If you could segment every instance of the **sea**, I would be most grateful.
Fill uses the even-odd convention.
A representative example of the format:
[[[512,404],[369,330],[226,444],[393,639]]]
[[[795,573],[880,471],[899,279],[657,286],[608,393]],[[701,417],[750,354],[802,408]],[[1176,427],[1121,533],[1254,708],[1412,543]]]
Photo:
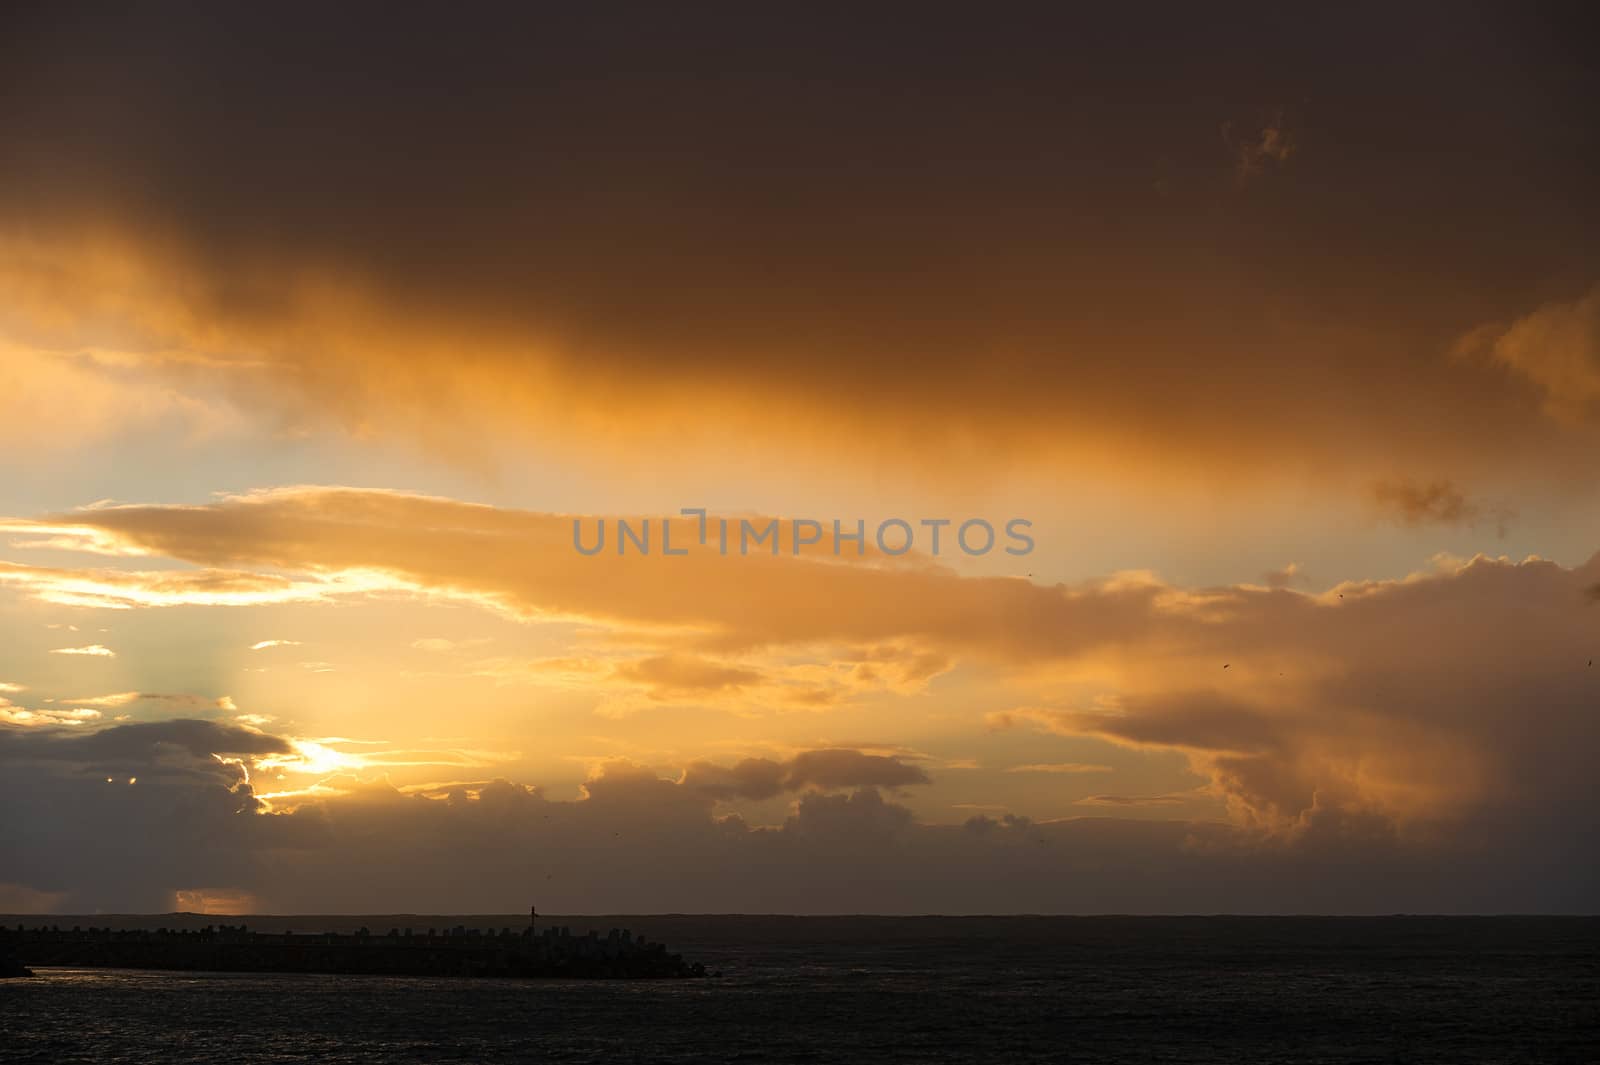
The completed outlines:
[[[55,968],[0,983],[0,1061],[8,1063],[235,1063],[460,1062],[1131,1063],[1600,1063],[1600,917],[833,917],[636,915],[539,918],[574,930],[628,928],[721,974],[701,981],[562,981],[204,973]],[[184,915],[109,918],[103,915],[4,921],[127,927],[193,927],[226,921],[265,931],[526,926],[528,916],[389,915],[218,918]]]

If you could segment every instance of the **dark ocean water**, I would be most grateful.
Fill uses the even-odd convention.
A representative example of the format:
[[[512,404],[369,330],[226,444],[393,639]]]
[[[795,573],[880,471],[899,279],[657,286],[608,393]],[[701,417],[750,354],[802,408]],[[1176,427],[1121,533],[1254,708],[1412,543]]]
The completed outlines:
[[[657,983],[508,981],[46,969],[36,979],[0,982],[0,1060],[8,1062],[867,1062],[1352,1062],[1415,1063],[1600,1062],[1600,918],[812,918],[659,916],[549,919],[574,928],[625,926],[724,973],[721,979]],[[247,919],[254,929],[519,925],[519,918],[373,917]],[[58,923],[178,926],[176,919],[51,918]]]

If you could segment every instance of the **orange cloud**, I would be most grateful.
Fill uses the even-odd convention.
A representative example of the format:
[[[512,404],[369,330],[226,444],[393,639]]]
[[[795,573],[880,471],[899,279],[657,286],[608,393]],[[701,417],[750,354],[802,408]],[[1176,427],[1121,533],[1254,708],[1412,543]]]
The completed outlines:
[[[1513,322],[1509,327],[1483,326],[1465,335],[1455,346],[1458,357],[1486,356],[1489,361],[1504,367],[1537,390],[1548,415],[1567,425],[1591,423],[1600,412],[1600,282],[1572,301],[1552,301]]]
[[[76,706],[109,709],[119,709],[142,702],[162,705],[170,709],[192,710],[207,710],[216,709],[232,711],[237,709],[229,696],[214,698],[185,693],[150,693],[131,691],[100,696],[71,698],[59,700]]]
[[[1149,286],[1115,295],[1067,321],[1051,303],[1019,309],[1021,316],[980,316],[956,331],[923,307],[964,305],[944,296],[908,307],[865,308],[842,344],[760,322],[736,322],[726,306],[708,307],[684,337],[666,329],[639,336],[616,314],[579,326],[561,317],[529,321],[514,309],[429,297],[392,283],[381,271],[314,259],[285,262],[279,249],[218,264],[179,239],[123,230],[68,229],[39,241],[0,229],[0,280],[15,297],[0,321],[0,345],[28,390],[16,402],[33,410],[58,408],[96,436],[129,423],[122,396],[149,393],[143,425],[183,418],[196,434],[337,428],[358,436],[387,435],[472,464],[494,463],[501,444],[533,440],[567,451],[579,439],[592,461],[619,466],[637,449],[712,462],[729,444],[811,457],[815,466],[936,469],[943,482],[968,481],[993,461],[1040,472],[1070,467],[1080,477],[1242,481],[1322,471],[1337,480],[1383,468],[1398,449],[1416,461],[1503,472],[1508,442],[1569,462],[1575,419],[1557,434],[1514,402],[1481,364],[1401,348],[1381,329],[1319,321],[1263,321],[1242,337],[1222,293],[1216,311],[1200,311],[1192,293],[1172,293],[1186,315],[1169,320],[1143,313]],[[1583,403],[1582,354],[1528,355],[1539,346],[1514,329],[1494,350],[1552,390],[1552,404]],[[1255,162],[1287,158],[1289,141],[1270,123],[1240,151]],[[886,331],[896,351],[915,351],[928,365],[914,376],[880,352]],[[1431,410],[1430,433],[1416,431],[1414,410]],[[1284,349],[1297,352],[1294,375],[1281,372]],[[1350,411],[1360,411],[1362,432],[1350,433]]]
[[[640,683],[657,693],[677,692],[704,693],[740,689],[762,680],[761,674],[751,670],[725,666],[702,658],[678,655],[661,655],[620,664],[614,674],[618,679]]]
[[[528,664],[507,660],[480,665],[499,676],[530,676],[605,692],[607,713],[630,713],[629,687],[651,702],[708,702],[737,710],[792,699],[846,700],[862,690],[902,690],[881,677],[892,672],[915,685],[963,660],[983,664],[1016,690],[1044,694],[1063,684],[1102,696],[1084,706],[1051,705],[1048,699],[990,717],[998,728],[1021,725],[1184,753],[1244,822],[1293,833],[1342,813],[1422,826],[1513,795],[1535,778],[1543,792],[1565,794],[1581,783],[1570,752],[1587,749],[1593,718],[1582,711],[1600,619],[1586,591],[1600,579],[1600,558],[1573,570],[1539,560],[1473,559],[1400,580],[1347,585],[1319,594],[1250,585],[1186,590],[1139,573],[1051,588],[1013,579],[961,576],[926,559],[792,555],[584,558],[572,550],[570,519],[389,492],[295,487],[193,506],[117,506],[44,519],[93,529],[93,542],[204,566],[257,567],[308,575],[294,580],[359,595],[409,594],[478,603],[518,618],[569,617],[604,626],[613,648]],[[1530,702],[1541,716],[1541,728],[1511,737],[1502,734]],[[1517,618],[1517,641],[1506,641],[1506,618]]]
[[[198,506],[117,506],[73,513],[73,522],[93,530],[96,544],[108,537],[122,550],[149,553],[217,569],[136,574],[113,570],[55,571],[12,565],[0,574],[52,601],[74,596],[109,605],[231,604],[320,600],[342,595],[402,593],[458,599],[525,618],[578,618],[626,627],[633,637],[723,651],[827,642],[857,645],[870,680],[873,654],[901,662],[890,670],[897,683],[920,683],[948,666],[939,653],[904,650],[911,645],[955,644],[1005,657],[1066,657],[1107,639],[1119,624],[1131,624],[1158,603],[1176,616],[1190,609],[1184,596],[1152,583],[1122,579],[1051,590],[1010,578],[963,578],[921,555],[835,554],[823,543],[797,555],[757,552],[735,558],[704,551],[673,559],[638,555],[581,557],[573,547],[572,517],[505,510],[395,492],[309,487],[264,491]],[[303,574],[296,578],[251,573],[243,565]],[[694,521],[677,522],[683,543],[691,541]]]

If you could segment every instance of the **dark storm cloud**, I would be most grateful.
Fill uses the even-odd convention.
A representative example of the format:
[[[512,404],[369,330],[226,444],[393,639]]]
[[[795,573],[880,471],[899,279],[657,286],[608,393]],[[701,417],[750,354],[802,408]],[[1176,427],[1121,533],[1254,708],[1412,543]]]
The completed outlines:
[[[891,788],[930,782],[927,774],[917,766],[905,764],[895,757],[867,754],[851,749],[826,749],[804,752],[791,761],[788,787],[796,789],[812,785],[824,788],[875,786]]]
[[[204,761],[215,755],[261,755],[289,753],[293,748],[284,740],[239,726],[197,719],[177,719],[162,721],[118,724],[91,733],[0,729],[0,758],[21,758],[89,764],[112,760],[128,762],[174,752]]]
[[[1598,276],[1591,102],[1600,95],[1558,10],[1364,7],[1118,10],[1027,6],[983,19],[963,7],[785,12],[753,6],[510,8],[453,19],[391,6],[87,9],[11,9],[0,67],[0,217],[19,298],[12,330],[62,348],[107,341],[250,369],[235,388],[365,426],[392,418],[417,433],[472,406],[628,412],[660,403],[666,385],[700,399],[708,423],[755,403],[754,423],[778,432],[783,410],[814,434],[823,418],[878,428],[980,426],[996,438],[1087,436],[1109,453],[1239,454],[1270,464],[1276,447],[1351,462],[1363,453],[1494,451],[1505,438],[1544,439],[1536,404],[1479,364],[1439,368],[1438,355],[1460,331],[1580,292]],[[108,232],[131,243],[141,291],[111,300],[93,253]],[[347,320],[367,300],[372,320]]]
[[[122,907],[157,912],[172,909],[174,889],[214,882],[243,882],[258,876],[271,849],[316,828],[310,819],[297,823],[254,816],[263,810],[239,760],[291,751],[286,739],[204,720],[180,719],[113,726],[94,732],[0,728],[0,884],[45,884],[47,896],[86,902],[93,907]]]
[[[334,798],[270,815],[245,776],[254,757],[291,753],[288,739],[210,721],[179,719],[113,726],[92,733],[0,727],[1,883],[81,906],[156,910],[170,909],[174,890],[227,887],[282,899],[276,863],[308,861],[319,867],[326,900],[336,898],[362,880],[360,856],[339,857],[341,846],[395,857],[402,851],[425,856],[427,865],[458,860],[476,868],[495,864],[500,847],[533,842],[536,867],[550,867],[552,846],[576,855],[602,850],[668,856],[676,845],[707,835],[720,839],[748,834],[738,822],[712,819],[711,799],[736,797],[718,790],[717,781],[738,781],[737,795],[767,797],[758,782],[770,767],[783,791],[869,786],[860,795],[832,798],[814,790],[802,795],[789,831],[811,839],[904,829],[910,815],[878,798],[870,784],[926,783],[926,775],[893,759],[839,748],[804,753],[783,764],[752,759],[730,769],[698,762],[677,783],[630,763],[611,763],[590,780],[578,802],[549,802],[537,788],[501,779],[449,793],[447,801],[400,794],[386,783],[333,777]],[[524,875],[518,891],[541,886]]]
[[[197,889],[252,898],[268,912],[514,912],[536,899],[541,909],[575,912],[1083,912],[1592,910],[1597,886],[1588,864],[1572,860],[1572,847],[1590,823],[1476,820],[1457,838],[1401,849],[1387,826],[1353,812],[1323,811],[1318,829],[1285,842],[1220,824],[1083,818],[1045,823],[1018,816],[974,818],[965,825],[928,825],[872,788],[801,793],[782,824],[762,827],[717,814],[687,781],[676,783],[635,765],[608,765],[575,801],[552,801],[537,789],[501,779],[441,801],[400,793],[384,783],[330,778],[340,793],[286,813],[258,814],[245,786],[174,776],[110,782],[4,756],[0,747],[0,880],[11,899],[35,898],[67,911],[171,909],[176,891]]]
[[[803,752],[786,762],[763,759],[746,759],[729,768],[698,760],[686,767],[681,786],[716,799],[767,799],[787,791],[796,791],[811,787],[826,789],[869,787],[897,788],[929,783],[929,777],[920,767],[903,762],[898,757],[868,754],[854,749],[830,748]]]
[[[758,800],[771,798],[781,794],[785,787],[786,771],[784,764],[774,760],[753,758],[743,760],[730,768],[703,761],[692,762],[685,769],[681,782],[682,787],[714,799],[725,800],[740,798]]]

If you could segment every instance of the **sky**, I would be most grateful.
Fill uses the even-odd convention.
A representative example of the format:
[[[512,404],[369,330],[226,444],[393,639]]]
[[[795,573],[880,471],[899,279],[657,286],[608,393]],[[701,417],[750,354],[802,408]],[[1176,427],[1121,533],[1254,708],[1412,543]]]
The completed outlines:
[[[1600,625],[1600,123],[1600,79],[1573,6],[1425,4],[1182,8],[924,5],[800,10],[712,4],[442,8],[160,5],[127,11],[21,4],[0,12],[0,892],[1,912],[579,912],[1595,912]]]

